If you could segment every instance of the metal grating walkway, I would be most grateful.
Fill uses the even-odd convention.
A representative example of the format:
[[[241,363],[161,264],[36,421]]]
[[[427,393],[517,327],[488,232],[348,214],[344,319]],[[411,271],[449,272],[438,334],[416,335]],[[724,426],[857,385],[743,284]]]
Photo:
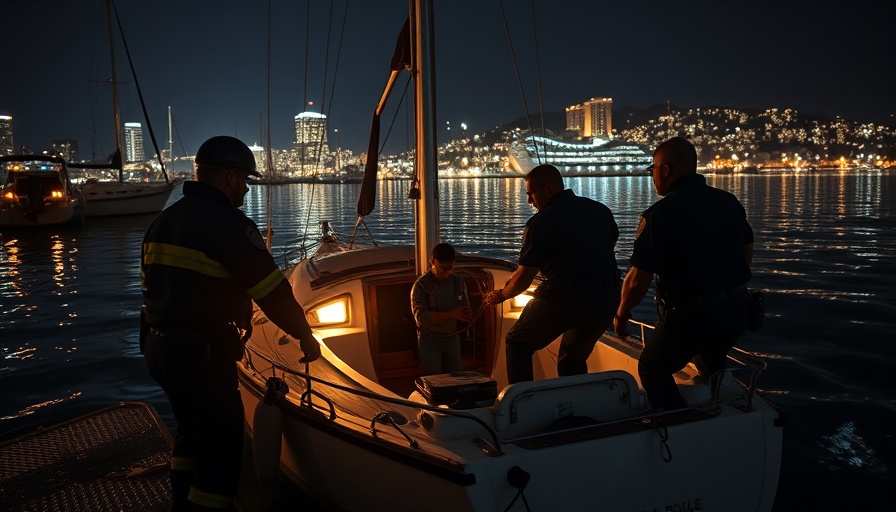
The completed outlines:
[[[172,439],[153,408],[146,403],[122,403],[0,443],[0,510],[37,512],[44,511],[167,511],[172,507],[168,471]]]

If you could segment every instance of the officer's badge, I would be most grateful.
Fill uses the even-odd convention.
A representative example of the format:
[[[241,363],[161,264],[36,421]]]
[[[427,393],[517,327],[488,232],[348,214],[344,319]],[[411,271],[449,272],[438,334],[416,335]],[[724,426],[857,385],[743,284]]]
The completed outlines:
[[[253,227],[248,227],[246,231],[247,237],[252,244],[261,249],[266,250],[266,244],[263,237],[257,229]]]
[[[635,238],[636,239],[639,237],[646,225],[646,221],[644,217],[642,215],[639,219],[639,223],[636,231]]]

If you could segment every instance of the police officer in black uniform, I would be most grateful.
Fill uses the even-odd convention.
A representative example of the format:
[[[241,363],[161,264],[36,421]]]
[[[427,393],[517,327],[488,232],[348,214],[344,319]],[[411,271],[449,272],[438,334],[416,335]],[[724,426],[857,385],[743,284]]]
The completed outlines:
[[[558,169],[551,165],[538,165],[526,177],[527,201],[539,210],[525,225],[518,266],[502,289],[490,292],[483,298],[486,304],[496,304],[526,291],[539,271],[544,280],[536,290],[534,299],[527,304],[506,337],[506,356],[508,383],[534,380],[532,357],[535,352],[549,345],[553,340],[562,335],[558,358],[558,376],[587,374],[587,362],[596,342],[612,321],[619,300],[618,275],[614,247],[619,235],[618,226],[610,209],[598,201],[578,196],[571,189],[565,189]]]
[[[253,300],[276,325],[299,342],[308,362],[320,356],[319,346],[290,287],[268,251],[255,223],[239,211],[252,176],[259,176],[252,151],[240,140],[227,136],[215,136],[202,143],[195,158],[197,180],[184,183],[184,197],[163,211],[154,221],[144,237],[141,262],[143,300],[141,344],[151,374],[168,396],[178,425],[171,463],[171,478],[175,510],[232,510],[241,470],[244,416],[237,384],[236,361],[242,357],[244,342],[248,337]]]
[[[746,328],[748,320],[748,298],[746,284],[750,279],[754,237],[743,207],[734,195],[707,185],[705,178],[696,171],[697,159],[695,147],[684,138],[676,137],[661,144],[654,153],[652,171],[656,191],[662,198],[643,213],[640,220],[630,261],[632,267],[624,279],[621,301],[614,320],[614,330],[625,337],[632,309],[644,298],[655,273],[657,277],[657,299],[659,320],[639,359],[638,371],[651,408],[658,410],[678,409],[687,405],[677,388],[672,375],[693,360],[702,375],[708,379],[724,368],[727,353]]]

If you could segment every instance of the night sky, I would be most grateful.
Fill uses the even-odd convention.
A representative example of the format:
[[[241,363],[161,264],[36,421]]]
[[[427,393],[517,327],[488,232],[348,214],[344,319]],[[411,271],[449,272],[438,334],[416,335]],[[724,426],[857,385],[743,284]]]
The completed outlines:
[[[807,113],[896,126],[896,39],[892,38],[896,2],[861,0],[840,3],[792,1],[704,1],[492,0],[435,0],[439,140],[457,135],[463,122],[473,134],[525,116],[521,87],[530,113],[559,110],[594,97],[613,97],[615,109],[671,103],[682,108],[717,105],[739,108],[792,108]],[[392,53],[407,10],[406,0],[310,0],[271,0],[272,24],[269,32],[267,0],[117,0],[116,4],[158,142],[167,147],[167,107],[172,106],[175,125],[175,155],[193,154],[204,138],[219,134],[236,135],[248,143],[260,143],[270,100],[273,148],[287,148],[294,139],[294,117],[311,101],[310,109],[329,114],[330,146],[339,145],[357,152],[365,152],[372,113],[387,80]],[[53,139],[76,139],[82,157],[109,155],[113,144],[109,55],[103,0],[2,0],[0,114],[13,115],[15,145],[45,150]],[[116,49],[122,122],[142,122],[147,156],[153,152],[124,50],[118,38]],[[397,116],[386,151],[400,151],[410,147],[406,106],[396,110],[408,74],[403,72],[383,117],[383,135]],[[515,69],[502,16],[506,15],[517,63]],[[268,97],[268,33],[271,41],[270,93]],[[339,45],[345,10],[344,40]]]

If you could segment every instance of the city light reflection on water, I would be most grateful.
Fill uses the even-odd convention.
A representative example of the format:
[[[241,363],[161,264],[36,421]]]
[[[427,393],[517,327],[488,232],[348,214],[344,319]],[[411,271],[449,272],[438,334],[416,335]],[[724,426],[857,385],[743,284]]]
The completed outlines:
[[[891,432],[896,408],[896,347],[890,341],[894,327],[893,291],[896,287],[896,177],[886,172],[845,172],[706,176],[710,184],[734,193],[743,203],[756,235],[752,287],[765,291],[767,314],[765,329],[745,334],[738,345],[764,354],[770,363],[758,386],[789,412],[790,422],[785,429],[785,453],[777,502],[782,510],[825,510],[831,503],[869,509],[884,501],[884,490],[891,488],[896,444]],[[148,375],[138,348],[138,320],[140,304],[139,243],[153,216],[114,220],[90,219],[83,228],[0,232],[0,386],[6,391],[0,409],[0,434],[51,424],[121,400],[146,400],[156,408],[170,427],[173,422],[167,400]],[[457,245],[460,251],[516,261],[523,227],[534,211],[526,202],[522,178],[440,180],[442,238]],[[316,240],[319,220],[328,220],[344,242],[355,226],[358,185],[292,184],[271,187],[273,254],[278,262],[305,240]],[[609,178],[566,178],[566,185],[577,193],[601,200],[613,210],[621,232],[616,252],[620,268],[626,270],[639,215],[658,199],[649,176]],[[380,181],[376,208],[365,221],[379,244],[413,243],[413,223],[408,181]],[[264,229],[268,224],[265,186],[252,186],[244,210]],[[656,311],[648,299],[635,310],[636,316],[649,321]],[[848,481],[848,486],[826,486],[827,496],[816,498],[817,482]],[[588,226],[582,225],[581,234],[588,237]]]

